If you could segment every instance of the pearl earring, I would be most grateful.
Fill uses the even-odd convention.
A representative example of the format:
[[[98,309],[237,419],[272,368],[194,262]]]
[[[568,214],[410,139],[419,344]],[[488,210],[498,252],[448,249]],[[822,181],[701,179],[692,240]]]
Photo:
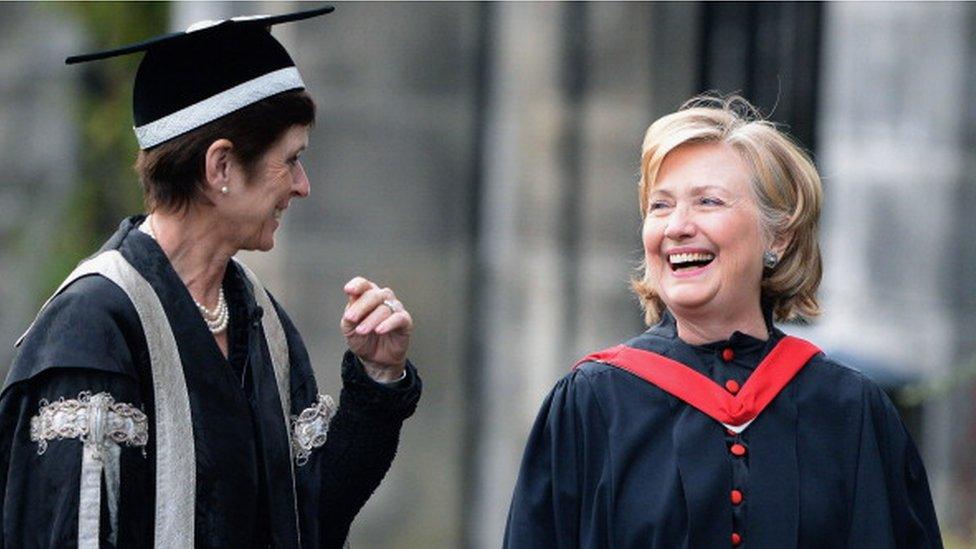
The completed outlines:
[[[229,193],[229,188],[226,186],[222,186],[220,189],[221,194],[223,194],[225,195]]]
[[[765,268],[771,269],[775,267],[779,259],[776,253],[772,251],[768,250],[763,253],[763,264]]]

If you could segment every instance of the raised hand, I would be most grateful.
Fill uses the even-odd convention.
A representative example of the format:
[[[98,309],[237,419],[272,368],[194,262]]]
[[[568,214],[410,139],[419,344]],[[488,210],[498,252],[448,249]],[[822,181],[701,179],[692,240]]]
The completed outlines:
[[[341,330],[349,348],[363,362],[367,372],[374,380],[382,382],[395,381],[403,375],[413,324],[412,317],[390,288],[382,288],[364,277],[354,277],[342,288],[349,298],[340,323]]]

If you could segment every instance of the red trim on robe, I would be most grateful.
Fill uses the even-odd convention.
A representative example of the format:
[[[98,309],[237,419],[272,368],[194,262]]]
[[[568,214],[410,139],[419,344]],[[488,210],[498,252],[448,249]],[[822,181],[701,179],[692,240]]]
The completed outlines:
[[[730,394],[724,387],[684,364],[656,353],[621,345],[588,355],[577,363],[574,368],[585,362],[600,362],[628,371],[680,399],[721,423],[734,426],[744,425],[756,418],[765,408],[820,349],[810,342],[791,336],[785,336],[760,363],[735,396]]]

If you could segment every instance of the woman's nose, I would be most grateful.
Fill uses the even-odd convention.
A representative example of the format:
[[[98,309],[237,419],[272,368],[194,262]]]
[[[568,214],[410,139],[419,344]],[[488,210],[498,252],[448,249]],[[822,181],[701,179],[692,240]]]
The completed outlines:
[[[310,192],[310,182],[305,171],[303,164],[299,161],[297,165],[297,170],[293,177],[293,181],[292,192],[293,196],[296,196],[304,198],[309,196]]]
[[[693,217],[686,207],[677,207],[672,212],[668,219],[664,234],[668,238],[674,240],[681,240],[695,235],[697,230]]]

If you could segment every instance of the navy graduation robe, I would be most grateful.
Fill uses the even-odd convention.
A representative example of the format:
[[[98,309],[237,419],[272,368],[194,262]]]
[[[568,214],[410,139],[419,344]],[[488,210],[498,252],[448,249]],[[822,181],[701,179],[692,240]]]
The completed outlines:
[[[422,387],[415,369],[408,363],[407,378],[392,387],[372,382],[351,352],[344,356],[341,404],[332,420],[325,444],[312,450],[305,463],[295,466],[295,487],[291,487],[291,458],[269,352],[250,282],[232,261],[223,283],[231,313],[228,356],[225,360],[183,284],[156,243],[136,228],[140,217],[126,221],[102,249],[116,249],[148,281],[159,296],[177,343],[190,401],[195,465],[194,545],[200,547],[340,547],[354,517],[385,475],[395,454],[402,421],[413,413]],[[118,517],[111,522],[105,497],[101,498],[100,546],[153,547],[155,501],[154,397],[146,338],[133,305],[120,288],[101,276],[87,276],[74,282],[45,308],[17,354],[0,398],[0,547],[71,547],[77,545],[82,444],[78,439],[51,440],[42,456],[30,438],[30,419],[38,414],[39,400],[76,399],[80,393],[106,392],[116,400],[142,409],[149,417],[149,438],[144,448],[121,447]],[[294,416],[316,404],[318,391],[304,343],[284,311],[275,303],[289,347],[291,412]]]
[[[915,548],[942,547],[940,535],[924,469],[915,446],[887,395],[860,374],[821,355],[814,356],[740,436],[674,396],[618,367],[587,361],[557,383],[545,401],[530,434],[511,505],[505,537],[506,548],[717,548],[721,547],[782,548],[790,547]],[[659,324],[625,345],[659,354],[682,363],[724,386],[741,387],[761,360],[785,335],[771,326],[770,340],[762,341],[737,332],[729,340],[700,346],[687,345],[677,337],[673,318],[666,312]]]

